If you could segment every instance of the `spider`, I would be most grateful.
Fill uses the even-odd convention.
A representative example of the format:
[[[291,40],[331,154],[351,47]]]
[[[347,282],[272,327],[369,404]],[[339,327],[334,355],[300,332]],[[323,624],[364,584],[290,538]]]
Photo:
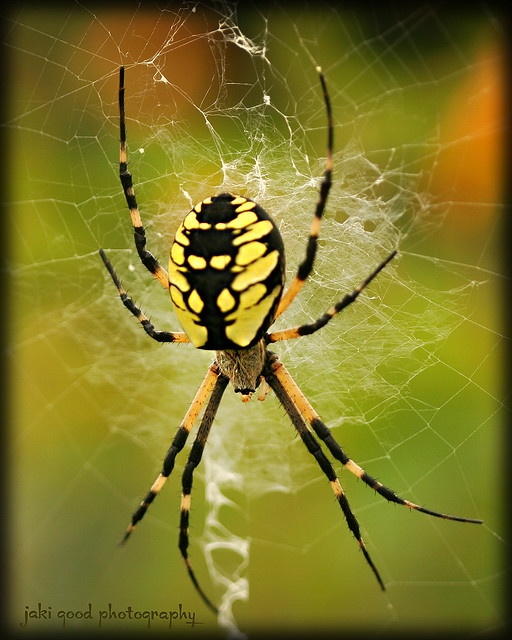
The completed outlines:
[[[229,193],[208,197],[193,207],[178,228],[171,248],[168,273],[146,248],[146,238],[127,161],[124,97],[124,67],[120,67],[119,78],[120,148],[120,179],[133,224],[135,244],[141,262],[169,293],[183,332],[158,331],[127,294],[104,251],[100,248],[100,254],[124,305],[153,340],[163,343],[191,343],[196,348],[214,351],[215,356],[164,458],[162,470],[133,515],[120,544],[124,544],[161,490],[173,469],[175,462],[204,406],[204,411],[183,472],[178,546],[193,584],[206,605],[214,612],[219,611],[200,586],[189,559],[189,519],[193,473],[200,462],[209,433],[224,392],[230,382],[243,401],[248,401],[259,386],[259,399],[264,399],[268,389],[273,390],[304,444],[328,479],[349,528],[382,590],[385,585],[363,541],[359,525],[331,463],[321,448],[322,443],[332,456],[363,482],[389,501],[443,519],[474,523],[483,521],[433,511],[403,498],[371,476],[347,455],[305,397],[285,367],[268,348],[269,344],[315,333],[353,302],[394,257],[398,251],[393,250],[366,279],[314,322],[283,330],[268,332],[270,327],[296,297],[313,269],[321,221],[331,186],[333,137],[333,122],[330,99],[322,69],[317,67],[327,118],[327,151],[323,177],[304,257],[291,284],[284,294],[285,255],[281,236],[271,217],[252,199]]]

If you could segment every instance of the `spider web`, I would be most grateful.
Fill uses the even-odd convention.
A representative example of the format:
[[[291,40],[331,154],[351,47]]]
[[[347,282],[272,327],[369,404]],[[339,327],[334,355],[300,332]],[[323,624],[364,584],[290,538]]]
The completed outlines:
[[[507,282],[499,241],[502,234],[503,40],[501,21],[491,8],[448,13],[428,7],[336,8],[323,2],[266,5],[183,2],[157,8],[134,4],[107,9],[76,3],[49,10],[28,6],[6,16],[6,43],[10,73],[6,125],[9,147],[10,399],[10,626],[17,629],[27,611],[50,607],[51,617],[33,616],[26,626],[36,630],[99,629],[99,611],[109,611],[101,630],[173,629],[176,633],[333,630],[341,628],[374,633],[445,630],[490,632],[503,626],[504,530],[501,472],[504,421],[511,408],[502,385],[502,354],[510,342],[501,323],[503,285]],[[150,248],[164,263],[176,227],[191,206],[208,195],[228,189],[254,198],[273,216],[285,240],[289,281],[303,253],[325,158],[325,112],[315,66],[321,63],[329,85],[335,120],[334,184],[327,206],[315,272],[276,329],[313,320],[354,287],[396,246],[400,253],[354,305],[313,337],[276,345],[277,352],[344,449],[369,472],[404,497],[441,511],[485,520],[480,527],[436,520],[390,505],[336,465],[369,550],[388,588],[381,593],[346,527],[324,477],[293,431],[274,397],[244,404],[228,389],[195,479],[191,515],[191,560],[202,586],[222,610],[218,622],[204,607],[188,580],[176,546],[182,455],[169,482],[124,550],[114,549],[130,515],[158,473],[160,462],[211,360],[211,354],[152,342],[123,308],[96,252],[103,245],[130,293],[161,329],[179,329],[167,296],[138,262],[118,173],[118,65],[126,65],[126,100],[129,159]],[[148,611],[175,613],[149,618]]]

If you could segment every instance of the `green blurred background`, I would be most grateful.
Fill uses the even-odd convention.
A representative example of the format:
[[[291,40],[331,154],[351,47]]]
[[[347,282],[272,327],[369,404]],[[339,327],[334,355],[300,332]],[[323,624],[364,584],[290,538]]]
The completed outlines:
[[[28,629],[57,631],[63,625],[56,612],[92,609],[176,610],[180,604],[197,615],[198,627],[175,623],[174,634],[222,633],[191,587],[177,549],[180,460],[174,476],[129,544],[122,552],[115,547],[131,513],[159,470],[159,463],[211,358],[210,354],[154,345],[122,308],[98,258],[98,246],[106,248],[128,288],[161,328],[177,328],[164,292],[147,278],[134,256],[129,218],[117,177],[117,73],[119,64],[127,64],[129,157],[152,249],[163,259],[173,233],[189,205],[213,191],[240,153],[257,156],[257,140],[244,137],[242,116],[270,88],[276,115],[274,132],[260,144],[279,147],[293,131],[311,159],[324,155],[324,116],[313,66],[321,61],[331,86],[338,151],[356,139],[366,156],[391,180],[360,200],[405,191],[410,178],[418,189],[396,221],[401,258],[384,290],[381,321],[408,339],[413,329],[425,342],[407,358],[387,356],[388,340],[367,324],[364,304],[315,346],[288,345],[285,361],[342,444],[372,474],[407,497],[444,511],[484,519],[483,527],[440,522],[386,504],[344,472],[341,478],[389,590],[381,594],[337,511],[330,490],[271,397],[262,407],[254,401],[239,425],[240,401],[228,392],[214,428],[231,423],[229,447],[238,450],[237,430],[249,431],[255,447],[241,454],[238,470],[257,487],[259,471],[251,463],[261,442],[276,435],[267,455],[285,446],[289,487],[279,492],[232,490],[235,508],[227,510],[222,522],[249,542],[249,601],[234,604],[234,615],[242,632],[334,630],[376,634],[444,630],[473,633],[496,630],[503,622],[504,539],[503,430],[507,409],[502,371],[504,349],[502,235],[503,43],[500,19],[489,10],[440,13],[431,8],[334,9],[329,3],[253,5],[246,2],[232,18],[252,43],[265,42],[265,51],[238,46],[222,4],[212,11],[171,3],[166,11],[133,7],[89,10],[83,4],[43,10],[25,9],[7,16],[8,99],[7,103],[9,303],[9,624],[17,629],[27,608],[52,607],[53,620],[30,620]],[[301,255],[316,195],[309,185],[310,208],[299,213],[295,233],[288,219],[297,205],[281,182],[282,211],[272,214],[283,223],[291,272]],[[203,475],[198,471],[192,513],[192,559],[206,589],[219,599],[202,559],[199,542],[205,517]],[[438,310],[453,324],[437,342],[424,292],[431,290],[440,302],[447,291],[454,308]],[[325,251],[350,214],[326,211]],[[383,380],[378,394],[349,369],[368,358],[370,371]],[[313,317],[341,295],[325,286],[311,313]],[[343,255],[326,253],[317,270],[344,269]],[[106,631],[138,631],[143,623],[116,620]],[[356,282],[371,269],[354,258]],[[348,174],[334,176],[349,191],[357,189]],[[172,80],[172,87],[160,81],[159,71]],[[321,175],[321,164],[312,163],[314,177]]]

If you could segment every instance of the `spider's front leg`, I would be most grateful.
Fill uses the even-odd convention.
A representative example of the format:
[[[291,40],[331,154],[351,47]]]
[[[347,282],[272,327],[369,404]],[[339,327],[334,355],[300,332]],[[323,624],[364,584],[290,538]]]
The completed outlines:
[[[132,176],[127,167],[127,152],[124,95],[125,91],[124,84],[124,67],[121,65],[119,73],[119,107],[120,129],[120,168],[119,175],[125,197],[130,213],[134,230],[134,238],[137,251],[141,261],[154,277],[159,280],[164,287],[169,291],[169,278],[165,269],[161,266],[157,260],[146,248],[146,238],[140,215],[133,185]]]
[[[306,254],[303,260],[299,265],[296,275],[290,286],[281,299],[275,317],[279,317],[288,307],[300,291],[312,271],[317,249],[322,217],[325,209],[332,184],[334,131],[331,102],[324,74],[321,67],[317,67],[325,104],[327,119],[327,145],[323,179],[320,185],[319,193],[314,216],[311,226],[306,249]]]

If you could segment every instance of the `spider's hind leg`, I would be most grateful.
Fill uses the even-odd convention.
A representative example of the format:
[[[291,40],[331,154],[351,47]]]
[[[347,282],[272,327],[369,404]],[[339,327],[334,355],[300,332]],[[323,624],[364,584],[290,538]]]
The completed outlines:
[[[219,375],[218,366],[212,365],[209,369],[180,426],[164,459],[163,463],[162,470],[157,478],[133,515],[129,524],[120,543],[122,546],[127,541],[137,524],[144,516],[147,510],[165,484],[174,467],[176,457],[183,448],[190,432],[212,390],[214,387]]]
[[[294,382],[290,375],[274,354],[268,351],[267,363],[264,375],[267,382],[285,410],[309,452],[314,456],[319,466],[329,480],[331,487],[342,510],[348,526],[355,538],[367,562],[375,576],[382,590],[385,590],[385,585],[366,547],[361,535],[359,524],[350,506],[347,498],[333,467],[323,452],[310,427],[301,413],[292,395]]]
[[[192,447],[182,475],[182,495],[180,513],[180,523],[179,548],[186,565],[188,573],[197,591],[207,606],[217,614],[218,610],[206,595],[200,586],[194,572],[188,555],[189,537],[189,520],[191,496],[194,470],[200,463],[206,442],[221,400],[229,380],[225,375],[219,374],[204,413],[197,435]]]

